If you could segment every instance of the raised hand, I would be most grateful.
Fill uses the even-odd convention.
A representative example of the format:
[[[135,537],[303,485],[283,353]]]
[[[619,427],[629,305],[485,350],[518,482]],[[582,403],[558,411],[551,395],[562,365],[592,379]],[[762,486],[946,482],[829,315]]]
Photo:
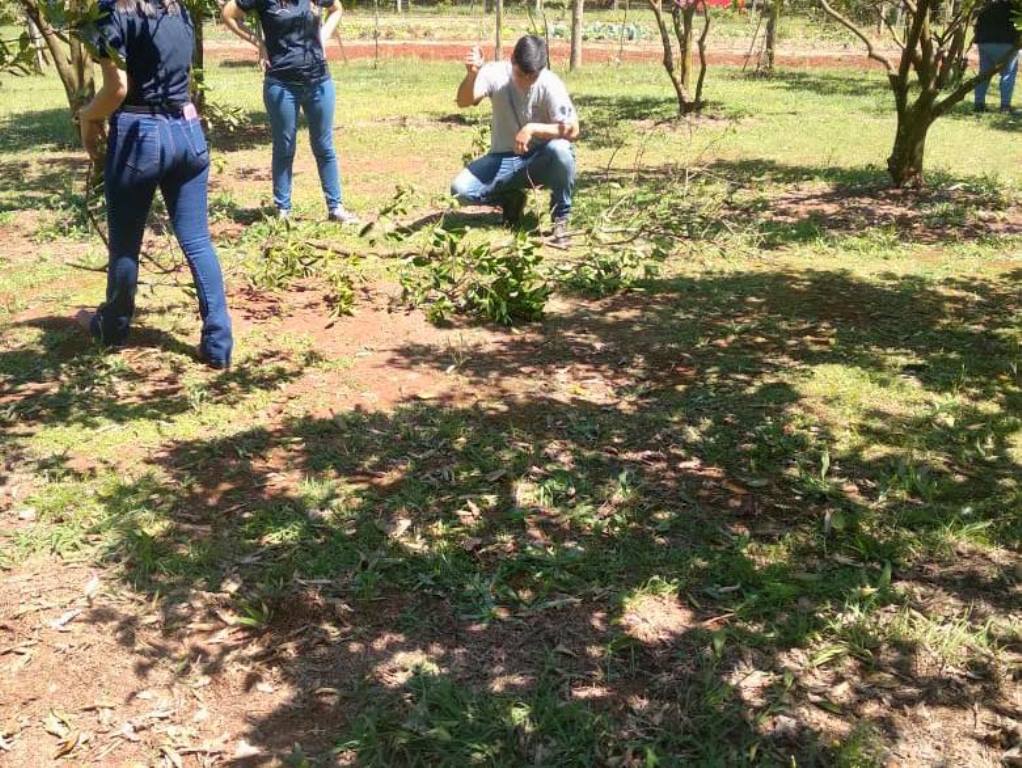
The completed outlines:
[[[473,74],[477,73],[484,63],[482,52],[479,46],[475,44],[465,58],[464,62],[467,70]]]

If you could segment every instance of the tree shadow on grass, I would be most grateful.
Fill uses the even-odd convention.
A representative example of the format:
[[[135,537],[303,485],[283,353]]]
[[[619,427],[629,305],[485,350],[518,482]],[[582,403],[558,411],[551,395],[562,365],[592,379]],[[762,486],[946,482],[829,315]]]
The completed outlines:
[[[236,224],[247,226],[269,219],[273,219],[276,215],[276,209],[265,206],[243,206],[231,197],[215,196],[209,202],[209,214],[211,223],[227,220]]]
[[[66,107],[41,110],[23,111],[0,122],[0,152],[11,153],[37,152],[46,150],[74,148],[77,144],[77,132],[71,121],[70,110]]]
[[[270,145],[272,141],[268,117],[264,110],[249,110],[244,113],[242,124],[232,130],[214,127],[207,132],[210,145],[214,152],[236,152]]]
[[[659,121],[668,121],[677,117],[677,103],[670,98],[654,97],[611,97],[586,94],[579,94],[573,98],[582,118],[582,134],[579,142],[594,148],[606,148],[616,146],[621,142],[622,135],[629,129]]]
[[[928,186],[922,190],[894,189],[884,171],[872,166],[854,168],[794,165],[766,159],[716,160],[705,167],[683,168],[667,166],[635,172],[612,169],[583,171],[579,176],[578,188],[600,195],[609,181],[644,194],[657,187],[680,202],[659,225],[688,239],[712,239],[726,233],[740,233],[760,248],[771,249],[804,243],[829,243],[843,247],[890,247],[894,245],[944,245],[950,242],[980,242],[1022,235],[1022,213],[997,181],[984,177],[958,177],[935,171],[928,174]],[[720,205],[697,209],[715,200]],[[682,183],[690,188],[686,194],[680,193]]]
[[[756,76],[757,83],[768,89],[785,90],[828,97],[839,96],[860,97],[872,95],[891,94],[890,87],[882,73],[870,75],[859,72],[828,72],[824,70],[799,70],[780,68],[771,73],[768,77]]]
[[[68,427],[97,428],[104,424],[166,419],[193,409],[193,400],[180,378],[187,365],[195,363],[195,347],[162,330],[146,326],[144,312],[136,320],[125,352],[134,362],[126,365],[118,350],[106,350],[93,343],[72,318],[42,317],[8,325],[8,330],[39,329],[30,343],[0,350],[0,424],[16,427],[20,433],[33,432],[45,424],[60,423]],[[229,371],[218,375],[207,387],[214,402],[237,403],[258,391],[274,389],[300,376],[304,367],[317,361],[315,353],[306,354],[296,365],[291,361],[281,361],[269,353],[242,360]],[[148,350],[175,356],[169,370],[155,361],[148,361]],[[135,395],[120,397],[116,393],[125,387],[135,391]]]
[[[77,187],[84,191],[85,182],[84,175],[89,163],[81,157],[66,156],[62,157],[41,157],[30,160],[0,161],[0,213],[13,211],[36,210],[52,210],[61,204],[69,189]]]
[[[91,615],[142,657],[141,677],[188,645],[201,672],[215,676],[244,663],[274,676],[285,692],[267,713],[251,716],[245,739],[262,751],[229,764],[265,765],[295,745],[321,762],[336,748],[346,760],[367,765],[584,765],[656,760],[663,764],[835,764],[851,723],[869,722],[892,743],[902,734],[904,710],[940,709],[944,715],[951,750],[978,750],[972,714],[1005,701],[1007,683],[980,654],[966,668],[932,663],[933,650],[911,628],[915,580],[926,535],[967,522],[981,522],[1017,543],[1018,489],[1003,480],[1020,472],[1010,441],[1019,431],[1017,379],[1005,374],[1017,353],[1009,332],[1022,305],[1010,280],[955,279],[938,284],[891,275],[867,282],[840,271],[718,274],[647,282],[641,293],[576,304],[486,350],[454,350],[410,343],[395,353],[392,365],[456,370],[459,384],[447,394],[382,413],[350,411],[328,418],[293,416],[216,437],[175,440],[100,495],[108,520],[107,552],[135,588],[152,597],[162,621],[145,631],[110,613]],[[978,590],[935,569],[927,577],[952,603],[932,616],[938,623],[984,605],[991,616],[1008,609],[1008,576],[993,576]],[[963,394],[976,403],[938,420],[918,403]],[[891,612],[905,611],[906,630],[891,630]],[[849,428],[869,431],[867,440],[841,440]],[[844,519],[827,534],[822,519]]]

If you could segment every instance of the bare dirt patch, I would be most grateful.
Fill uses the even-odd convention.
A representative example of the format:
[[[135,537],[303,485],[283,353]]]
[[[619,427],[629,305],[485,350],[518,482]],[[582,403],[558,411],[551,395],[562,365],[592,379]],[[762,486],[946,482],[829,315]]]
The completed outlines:
[[[628,635],[647,645],[667,644],[682,636],[696,624],[693,612],[681,603],[675,595],[644,595],[629,602],[620,623]]]
[[[864,232],[871,228],[888,227],[911,236],[914,242],[939,244],[951,239],[969,239],[994,236],[1012,236],[1022,234],[1022,210],[1015,208],[966,212],[965,208],[972,202],[967,194],[945,192],[941,190],[919,192],[911,190],[883,189],[864,192],[837,187],[824,190],[804,190],[783,194],[770,200],[770,221],[793,226],[802,222],[814,222],[827,231]]]

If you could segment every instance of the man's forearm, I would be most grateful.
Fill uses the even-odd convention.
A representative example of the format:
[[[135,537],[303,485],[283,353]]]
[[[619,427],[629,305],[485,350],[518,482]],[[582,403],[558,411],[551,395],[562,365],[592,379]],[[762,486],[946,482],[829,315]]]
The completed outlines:
[[[531,123],[527,125],[531,130],[533,138],[543,140],[551,140],[561,138],[571,141],[577,139],[579,132],[578,123],[572,123],[565,124],[559,123]]]
[[[474,91],[474,87],[478,72],[468,71],[459,86],[456,97],[456,102],[459,107],[466,107],[473,106],[475,102]]]

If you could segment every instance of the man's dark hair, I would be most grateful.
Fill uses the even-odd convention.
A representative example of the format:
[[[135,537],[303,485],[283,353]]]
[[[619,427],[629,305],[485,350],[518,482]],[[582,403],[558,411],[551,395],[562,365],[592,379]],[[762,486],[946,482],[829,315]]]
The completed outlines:
[[[544,40],[534,35],[527,35],[520,38],[515,45],[512,55],[511,60],[524,74],[531,75],[537,73],[548,66],[548,59],[547,46]]]

